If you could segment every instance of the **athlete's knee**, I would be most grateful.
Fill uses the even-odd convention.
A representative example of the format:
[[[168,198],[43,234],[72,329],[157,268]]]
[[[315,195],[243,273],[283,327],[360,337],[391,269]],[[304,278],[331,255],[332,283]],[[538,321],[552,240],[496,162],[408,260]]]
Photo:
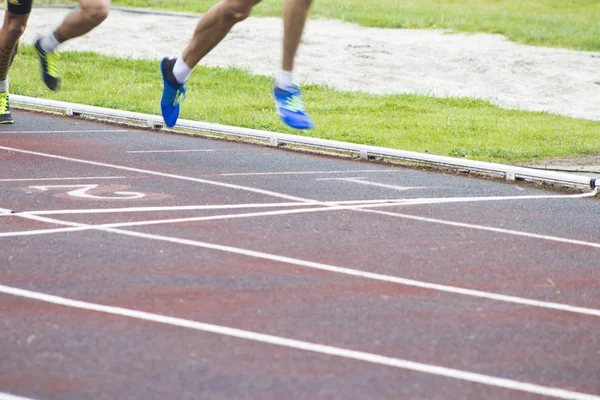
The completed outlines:
[[[248,18],[254,5],[258,4],[261,0],[226,0],[226,7],[225,18],[235,23],[240,22]]]
[[[108,17],[110,8],[109,3],[103,1],[99,1],[81,8],[85,15],[86,19],[92,22],[96,25],[98,25],[104,21]]]
[[[12,37],[18,38],[22,36],[26,28],[28,15],[23,15],[17,14],[7,13],[7,17],[3,26],[2,30]]]

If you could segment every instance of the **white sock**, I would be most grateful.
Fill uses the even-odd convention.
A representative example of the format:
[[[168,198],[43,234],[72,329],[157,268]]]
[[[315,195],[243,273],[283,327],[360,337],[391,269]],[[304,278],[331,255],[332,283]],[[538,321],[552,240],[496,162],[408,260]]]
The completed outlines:
[[[173,74],[178,83],[182,84],[186,82],[194,68],[190,68],[183,60],[182,54],[176,60],[173,69]]]
[[[285,89],[295,85],[296,80],[295,75],[292,71],[286,71],[282,70],[277,74],[275,82],[276,87],[280,88],[281,89]]]
[[[51,33],[40,38],[39,42],[40,46],[46,53],[50,53],[54,51],[60,44],[58,41],[55,37],[53,33]]]
[[[9,87],[8,80],[2,80],[4,81],[0,81],[0,93],[8,92],[9,91]]]

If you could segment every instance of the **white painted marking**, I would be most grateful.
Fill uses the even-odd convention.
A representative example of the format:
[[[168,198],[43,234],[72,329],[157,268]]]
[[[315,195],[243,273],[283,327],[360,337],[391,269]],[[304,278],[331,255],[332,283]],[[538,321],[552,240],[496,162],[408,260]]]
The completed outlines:
[[[366,181],[364,177],[349,177],[347,178],[320,178],[315,180],[320,181],[327,181],[331,180],[338,181],[344,181],[366,185],[387,188],[399,191],[403,191],[417,189],[427,189],[424,187],[409,187],[393,185],[378,183],[376,182]]]
[[[298,206],[325,205],[325,208],[317,208],[273,211],[242,214],[234,214],[204,217],[194,217],[115,224],[95,225],[95,227],[126,227],[140,225],[147,225],[210,220],[282,215],[286,214],[320,212],[343,210],[371,212],[391,216],[456,226],[466,228],[491,231],[496,233],[500,233],[550,241],[565,243],[596,248],[600,248],[600,243],[583,241],[498,228],[433,219],[397,213],[385,212],[369,209],[374,208],[421,204],[436,203],[438,199],[408,199],[404,201],[389,200],[389,202],[372,204],[368,203],[351,206],[336,206],[337,202],[289,203],[276,203],[280,204],[297,204]],[[500,200],[555,198],[576,198],[589,197],[595,195],[596,189],[594,192],[575,195],[529,196],[501,197],[477,198],[452,198],[444,200],[453,201],[483,201],[483,199]],[[0,237],[26,236],[42,234],[56,233],[92,229],[90,224],[90,228],[69,228],[0,233]],[[59,211],[35,212],[30,212],[11,214],[26,217],[41,215],[61,214],[63,212]],[[78,210],[72,210],[75,215]],[[83,210],[86,214],[88,210]]]
[[[397,199],[396,202],[401,206],[410,205],[444,204],[457,203],[484,202],[499,201],[529,200],[552,199],[573,199],[593,197],[597,195],[599,189],[595,187],[594,191],[572,195],[535,195],[513,196],[462,197],[432,198]]]
[[[489,227],[478,225],[437,219],[410,215],[384,211],[365,209],[361,211],[378,214],[413,220],[423,222],[427,222],[457,227],[512,235],[562,243],[596,248],[600,248],[600,243],[598,243],[564,238],[554,236],[531,233],[501,228]]]
[[[186,222],[194,222],[243,218],[269,216],[277,216],[293,214],[319,212],[328,212],[342,210],[347,210],[347,206],[340,206],[336,207],[324,206],[326,207],[279,210],[260,212],[238,214],[218,215],[195,217],[177,218],[171,219],[155,220],[108,224],[92,225],[96,228],[112,228],[127,227],[151,225],[168,224]],[[364,207],[371,207],[375,205],[369,204],[368,205],[364,205]],[[19,215],[27,218],[27,214],[24,213]]]
[[[50,158],[57,159],[85,164],[117,169],[163,177],[208,184],[237,190],[241,190],[284,199],[305,202],[310,202],[309,200],[294,196],[287,195],[275,192],[244,186],[203,179],[184,176],[174,174],[164,173],[136,168],[123,166],[80,159],[50,154],[19,149],[4,146],[0,146],[0,149]]]
[[[113,193],[120,195],[121,196],[103,196],[93,195],[87,192],[100,186],[96,184],[85,184],[81,185],[64,185],[42,186],[28,186],[31,188],[44,191],[47,191],[51,189],[60,189],[77,188],[66,193],[73,197],[91,199],[114,200],[123,200],[138,199],[146,196],[145,194],[137,192],[132,192],[118,191]]]
[[[127,151],[127,153],[135,154],[138,153],[173,153],[194,152],[214,152],[217,150],[209,149],[187,149],[183,150],[156,150],[134,151]]]
[[[288,207],[301,207],[319,205],[323,205],[354,204],[358,205],[365,204],[392,203],[404,200],[402,199],[382,199],[378,200],[356,200],[340,201],[322,202],[318,201],[302,203],[297,202],[277,203],[258,203],[242,204],[220,205],[194,205],[190,206],[150,207],[110,208],[59,210],[24,211],[29,214],[42,215],[88,214],[107,213],[151,212],[154,211],[177,211],[200,210],[244,209],[247,208],[265,208]]]
[[[76,231],[92,230],[102,228],[114,228],[136,226],[165,224],[183,222],[197,222],[211,220],[230,219],[254,217],[265,216],[272,216],[288,214],[322,211],[324,212],[342,210],[346,210],[344,205],[339,207],[307,208],[261,212],[238,214],[230,214],[210,216],[181,218],[160,220],[156,220],[96,225],[81,225],[76,227],[47,229],[0,233],[0,238],[23,236],[31,236],[44,234],[61,233],[66,233]],[[69,224],[62,221],[42,217],[37,213],[20,212],[12,215],[53,224],[58,223]],[[291,203],[300,206],[311,206],[319,205],[319,203],[312,204],[306,203]],[[365,204],[364,207],[371,207],[371,204]]]
[[[345,210],[347,207],[325,207],[320,208],[285,210],[239,214],[231,214],[202,217],[195,217],[172,219],[144,221],[125,223],[119,223],[99,225],[84,225],[76,227],[64,228],[58,228],[11,232],[0,233],[0,238],[23,236],[30,236],[57,233],[65,233],[77,231],[91,230],[99,228],[129,227],[129,226],[162,224],[182,222],[196,222],[210,220],[243,218],[263,216],[270,216],[308,212]],[[38,213],[33,214],[26,212],[15,214],[6,214],[10,215],[32,219],[40,214]],[[300,206],[310,206],[319,205],[319,203],[290,203]],[[43,217],[37,217],[35,220],[46,222],[54,224],[56,220],[47,219],[43,221]],[[62,214],[59,212],[49,212],[45,214]],[[370,204],[366,204],[362,206],[373,206]],[[278,203],[282,205],[287,203]]]
[[[373,170],[345,170],[323,171],[303,171],[281,172],[269,172],[247,173],[229,173],[219,174],[219,176],[261,176],[284,175],[301,175],[324,174],[333,174],[356,173],[396,173],[402,171],[397,169],[375,169]]]
[[[19,396],[13,395],[6,393],[1,393],[0,391],[0,400],[32,400],[31,398],[27,398]]]
[[[118,179],[129,178],[124,176],[112,176],[110,177],[74,177],[52,178],[35,178],[13,179],[0,179],[0,182],[22,182],[35,181],[33,182],[42,181],[52,181],[71,180],[94,179],[101,180],[114,179]]]
[[[289,348],[306,351],[408,370],[475,383],[507,389],[564,399],[587,400],[600,400],[599,396],[544,386],[455,369],[384,356],[375,354],[271,335],[229,327],[211,324],[130,309],[93,303],[72,299],[0,285],[0,293],[26,298],[52,304],[84,310],[97,312],[190,329]]]
[[[26,231],[8,232],[0,233],[0,238],[5,238],[27,236],[32,236],[45,234],[62,233],[67,233],[71,232],[91,230],[91,228],[83,227],[70,227],[68,228],[60,228],[42,229]],[[16,216],[14,213],[10,215]]]
[[[493,300],[575,313],[596,316],[600,316],[600,310],[573,306],[564,304],[541,301],[481,291],[419,281],[347,268],[266,253],[262,252],[191,240],[105,227],[69,222],[46,217],[24,214],[16,214],[20,217],[42,222],[60,224],[73,227],[86,228],[106,232],[116,233],[128,236],[136,237],[216,250],[284,263],[294,265],[368,279],[389,282],[409,286]]]
[[[2,134],[33,134],[40,133],[44,134],[57,133],[109,133],[130,132],[127,130],[109,129],[107,130],[55,130],[51,131],[47,130],[35,131],[6,131]]]
[[[220,182],[183,176],[152,171],[97,162],[43,153],[0,146],[0,149],[28,154],[98,166],[130,171],[188,181],[190,181],[252,192],[285,199],[299,201],[305,203],[313,203],[317,201],[275,192],[245,186],[229,184]],[[356,207],[357,211],[382,214],[413,219],[422,221],[449,225],[466,228],[491,231],[497,233],[514,234],[518,236],[522,236],[567,243],[593,247],[599,247],[598,243],[579,241],[543,235],[531,234],[523,232],[493,228],[470,224],[465,224],[435,219],[416,217],[402,214],[390,213],[374,210],[364,210]],[[576,198],[596,196],[598,187],[592,192],[579,195],[568,195],[569,197]],[[559,198],[562,196],[549,196],[547,198]],[[348,207],[347,210],[352,210],[352,207]]]

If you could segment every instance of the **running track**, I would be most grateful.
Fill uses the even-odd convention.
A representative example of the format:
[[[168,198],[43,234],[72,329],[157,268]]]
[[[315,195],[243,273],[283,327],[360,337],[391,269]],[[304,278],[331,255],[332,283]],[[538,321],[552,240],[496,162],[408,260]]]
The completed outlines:
[[[73,119],[16,111],[17,124],[0,129],[0,399],[475,399],[600,399],[600,235],[597,198],[467,177],[291,152],[273,148],[132,129]]]

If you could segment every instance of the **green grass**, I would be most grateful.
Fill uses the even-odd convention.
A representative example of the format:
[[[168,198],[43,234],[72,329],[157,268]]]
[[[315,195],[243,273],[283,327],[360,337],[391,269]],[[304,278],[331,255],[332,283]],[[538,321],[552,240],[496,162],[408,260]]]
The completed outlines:
[[[307,132],[299,132],[288,128],[280,122],[275,112],[270,90],[272,83],[268,77],[255,76],[239,69],[198,67],[188,82],[188,97],[182,104],[181,118],[304,135],[329,139],[480,160],[508,163],[529,162],[558,157],[566,158],[595,153],[600,149],[600,123],[545,114],[506,110],[484,101],[462,98],[444,99],[412,95],[390,95],[382,96],[352,92],[341,92],[322,86],[314,85],[304,86],[305,102],[318,128]],[[162,86],[157,62],[117,59],[92,53],[61,53],[60,65],[64,82],[61,92],[50,93],[39,79],[38,63],[31,47],[23,46],[10,72],[12,93],[112,108],[160,115],[159,102]]]
[[[504,34],[513,41],[535,45],[570,48],[579,50],[596,51],[600,50],[600,1],[596,0],[424,0],[379,0],[375,1],[355,0],[314,0],[311,16],[343,20],[373,27],[398,28],[448,29],[459,32],[483,32]],[[137,7],[196,13],[203,13],[218,0],[112,0],[115,6]],[[283,0],[265,0],[255,8],[254,16],[281,16]],[[36,0],[36,5],[49,4],[74,4],[71,0]]]

